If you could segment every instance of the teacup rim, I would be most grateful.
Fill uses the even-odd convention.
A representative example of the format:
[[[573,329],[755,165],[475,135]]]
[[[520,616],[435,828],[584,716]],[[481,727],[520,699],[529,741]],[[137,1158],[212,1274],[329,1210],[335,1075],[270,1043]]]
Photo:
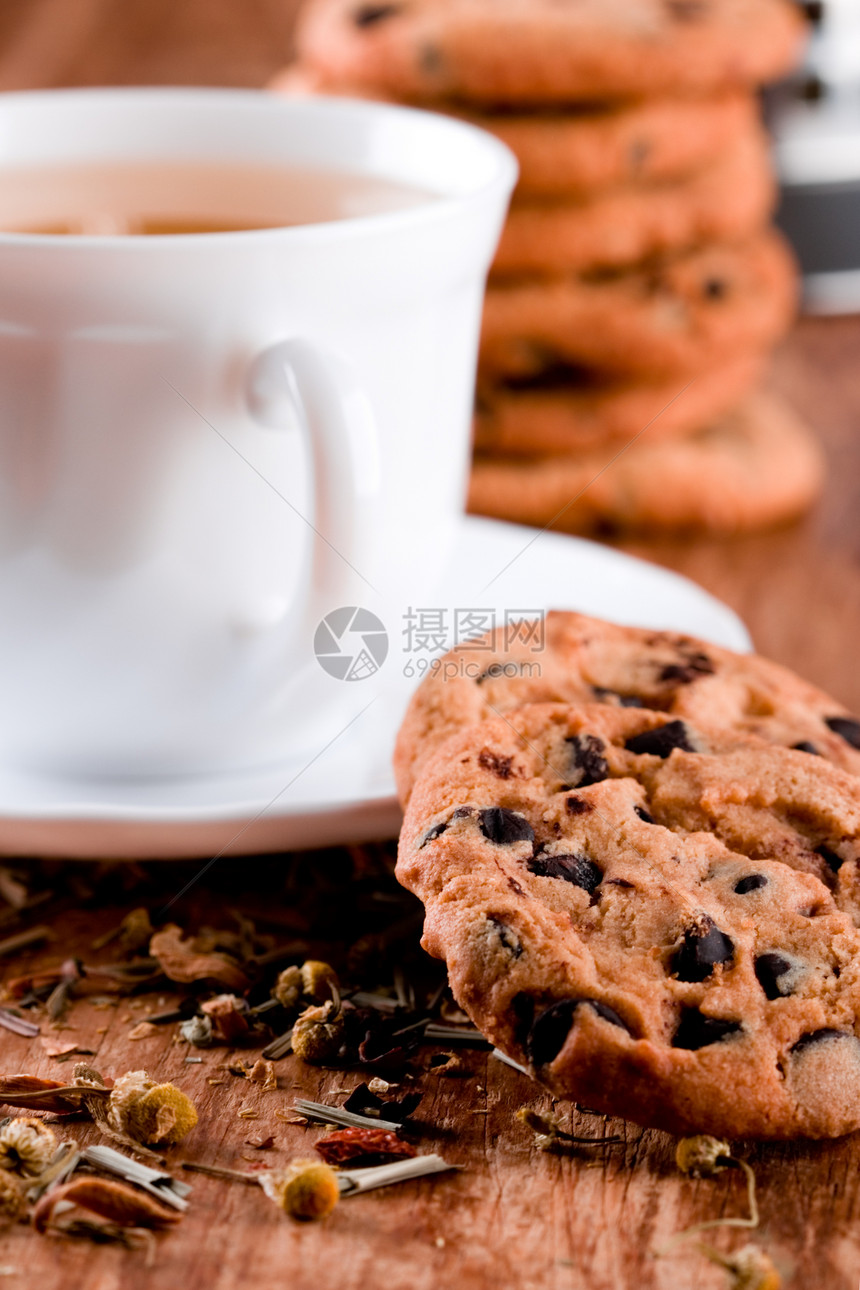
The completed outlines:
[[[518,163],[512,151],[502,141],[477,125],[427,108],[342,96],[318,94],[290,97],[266,88],[171,86],[99,86],[16,90],[0,94],[0,122],[6,109],[18,103],[98,102],[168,102],[224,105],[229,102],[301,113],[410,119],[465,137],[471,136],[495,163],[488,179],[468,192],[433,194],[429,200],[410,207],[305,224],[256,229],[167,234],[72,234],[26,233],[0,229],[0,247],[51,249],[171,250],[179,246],[191,251],[222,247],[236,248],[245,243],[261,247],[272,241],[299,245],[303,242],[338,241],[347,236],[394,231],[443,221],[454,213],[513,191],[518,175]],[[4,165],[0,142],[0,175]]]

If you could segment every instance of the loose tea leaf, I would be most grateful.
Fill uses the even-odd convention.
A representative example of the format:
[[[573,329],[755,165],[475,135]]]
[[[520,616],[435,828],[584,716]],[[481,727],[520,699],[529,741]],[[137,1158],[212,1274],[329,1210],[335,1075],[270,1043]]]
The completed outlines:
[[[173,1225],[180,1220],[180,1215],[157,1203],[148,1196],[122,1182],[91,1177],[81,1176],[50,1191],[38,1202],[33,1212],[32,1221],[37,1232],[44,1233],[51,1226],[57,1206],[69,1204],[85,1209],[120,1226],[154,1228]]]
[[[422,1093],[417,1091],[405,1093],[402,1097],[381,1098],[373,1087],[378,1081],[374,1079],[369,1084],[363,1083],[353,1090],[343,1105],[343,1110],[359,1116],[370,1118],[372,1122],[375,1116],[377,1124],[383,1113],[388,1120],[401,1124],[412,1115],[422,1101]]]
[[[176,924],[171,924],[150,938],[150,953],[157,961],[163,973],[172,981],[187,984],[208,980],[212,980],[229,990],[243,992],[250,984],[249,979],[236,960],[223,953],[217,952],[201,953],[196,950],[193,941],[183,939],[181,930]]]

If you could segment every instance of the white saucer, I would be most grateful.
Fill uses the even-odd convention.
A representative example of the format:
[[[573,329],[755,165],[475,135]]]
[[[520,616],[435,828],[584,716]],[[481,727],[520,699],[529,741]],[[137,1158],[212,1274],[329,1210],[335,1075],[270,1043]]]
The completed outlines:
[[[390,631],[391,652],[378,674],[354,683],[367,695],[367,706],[341,735],[304,763],[216,777],[94,783],[34,778],[0,765],[0,851],[8,854],[81,858],[214,857],[316,847],[395,836],[400,820],[390,768],[391,751],[402,711],[415,684],[414,665],[432,655],[404,651],[399,631]],[[751,639],[733,611],[691,582],[671,572],[587,541],[467,516],[436,606],[451,625],[456,606],[496,607],[499,625],[505,610],[575,609],[623,623],[681,630],[737,650],[749,649]]]

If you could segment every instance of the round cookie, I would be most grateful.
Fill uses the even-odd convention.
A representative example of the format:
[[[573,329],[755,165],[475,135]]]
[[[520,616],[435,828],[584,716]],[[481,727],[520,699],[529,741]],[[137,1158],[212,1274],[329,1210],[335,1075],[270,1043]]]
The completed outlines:
[[[762,359],[742,357],[700,374],[679,393],[677,378],[645,383],[591,381],[574,372],[567,377],[528,385],[484,385],[478,394],[474,423],[474,441],[477,451],[519,457],[592,450],[614,442],[617,447],[640,434],[646,426],[649,442],[680,437],[727,413],[741,401],[759,381],[764,365]]]
[[[674,1133],[706,1132],[731,1138],[831,1137],[860,1128],[860,934],[847,910],[857,913],[856,874],[860,852],[860,782],[822,760],[640,710],[539,705],[470,728],[446,742],[421,776],[406,812],[397,861],[397,877],[426,904],[423,947],[446,962],[453,995],[487,1037],[558,1095]]]
[[[554,0],[313,0],[304,9],[295,34],[299,60],[317,70],[325,81],[419,101],[453,97],[484,104],[550,104],[664,94],[667,84],[677,93],[699,94],[755,85],[785,74],[800,57],[806,27],[792,0],[584,0],[561,4]]]
[[[566,276],[493,285],[486,291],[479,363],[485,377],[536,377],[560,363],[582,364],[604,372],[654,379],[666,375],[688,375],[713,368],[721,361],[766,350],[786,332],[795,314],[797,298],[797,276],[791,251],[780,234],[770,231],[743,243],[698,249],[631,272],[600,278]]]
[[[561,456],[528,459],[479,456],[473,462],[467,506],[473,513],[565,531],[635,531],[653,533],[691,532],[736,533],[750,531],[794,518],[808,508],[820,493],[824,476],[824,460],[816,439],[785,404],[768,394],[753,395],[739,410],[687,438],[649,442],[646,431],[628,447]]]
[[[493,279],[520,275],[617,269],[640,263],[652,257],[714,242],[737,240],[751,236],[767,222],[774,208],[776,189],[764,134],[757,129],[692,177],[666,183],[620,187],[580,201],[514,198],[490,272]]]
[[[613,107],[597,107],[561,114],[551,112],[471,114],[466,119],[494,134],[512,150],[520,165],[517,197],[587,197],[607,189],[635,185],[651,185],[681,179],[705,168],[755,135],[760,117],[757,100],[748,93],[728,92],[714,98],[662,99],[637,101]]]
[[[400,801],[406,805],[422,768],[446,740],[459,731],[528,704],[556,702],[651,709],[701,725],[759,739],[829,761],[846,772],[860,776],[860,722],[831,696],[775,662],[752,653],[740,654],[680,633],[622,626],[573,612],[551,611],[544,620],[542,635],[506,627],[458,646],[436,662],[413,694],[395,743],[394,770]]]
[[[446,101],[433,104],[434,110],[450,113],[494,134],[510,148],[519,162],[518,194],[542,197],[591,195],[601,190],[631,183],[646,184],[681,178],[698,170],[754,132],[761,117],[757,98],[747,91],[728,91],[709,98],[659,98],[608,105],[589,105],[563,113],[547,111],[481,113],[453,106]],[[317,70],[297,63],[288,67],[270,82],[269,88],[289,95],[340,94],[367,97],[367,93],[341,84],[329,84]]]

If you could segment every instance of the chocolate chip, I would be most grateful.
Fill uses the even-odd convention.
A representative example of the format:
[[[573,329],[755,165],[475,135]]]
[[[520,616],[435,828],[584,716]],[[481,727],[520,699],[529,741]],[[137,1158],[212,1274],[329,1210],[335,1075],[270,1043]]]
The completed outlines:
[[[638,805],[634,805],[634,812],[639,819],[648,824],[654,824],[655,821],[648,811]]]
[[[701,982],[711,975],[716,965],[729,965],[734,959],[734,946],[732,940],[717,928],[712,919],[705,915],[692,927],[684,932],[684,944],[675,952],[671,962],[671,969],[679,980],[687,982]]]
[[[755,960],[754,970],[757,978],[768,1000],[789,996],[792,992],[787,982],[781,981],[791,970],[793,966],[792,962],[781,954],[774,952],[770,952],[758,956]]]
[[[604,687],[594,686],[592,690],[596,698],[602,703],[617,702],[618,706],[626,708],[641,708],[645,706],[641,697],[636,695],[626,695]]]
[[[527,862],[529,871],[539,876],[564,880],[592,894],[600,884],[603,878],[603,872],[594,862],[584,856],[568,854],[536,857]]]
[[[820,756],[822,755],[816,746],[811,741],[804,740],[792,745],[792,750],[800,751],[812,755]]]
[[[847,1037],[853,1038],[854,1036],[834,1028],[821,1028],[821,1029],[803,1034],[792,1046],[790,1051],[797,1054],[812,1045],[835,1038],[843,1039]]]
[[[443,834],[447,829],[452,821],[457,819],[469,817],[472,813],[472,808],[468,807],[458,807],[452,813],[448,820],[442,821],[431,827],[424,836],[419,845],[419,850]]]
[[[701,652],[697,652],[687,655],[680,664],[666,664],[659,673],[659,680],[665,682],[674,681],[681,684],[686,684],[704,675],[713,675],[714,667],[708,656]]]
[[[535,1008],[535,1001],[532,996],[524,992],[520,992],[511,1000],[511,1012],[513,1019],[513,1030],[516,1041],[523,1048],[527,1048],[528,1036],[533,1024]]]
[[[499,915],[487,914],[487,921],[493,926],[502,945],[516,960],[523,954],[523,948],[516,934],[504,920]]]
[[[444,69],[445,61],[441,51],[437,46],[426,44],[419,49],[418,56],[419,67],[422,72],[429,76],[436,76]]]
[[[666,759],[674,749],[690,752],[694,752],[687,728],[681,720],[675,720],[655,729],[646,731],[627,740],[624,748],[637,755],[647,754]]]
[[[706,17],[708,10],[707,0],[665,0],[670,17],[679,22],[697,21]]]
[[[652,149],[650,142],[646,140],[634,140],[629,146],[628,153],[629,161],[631,168],[635,171],[640,169],[651,153]]]
[[[482,809],[479,813],[479,825],[482,833],[489,841],[497,845],[512,845],[521,841],[534,842],[534,830],[524,817],[507,809],[496,807]]]
[[[503,663],[497,662],[489,665],[476,679],[476,684],[482,684],[484,681],[508,677],[509,678],[521,675],[523,671],[522,665],[512,661],[508,661]]]
[[[543,1066],[553,1061],[562,1049],[574,1022],[577,1008],[582,1005],[588,1005],[603,1019],[629,1033],[629,1029],[613,1009],[599,1001],[585,998],[564,999],[545,1009],[535,1019],[528,1037],[527,1046],[528,1055],[536,1066]]]
[[[822,22],[824,15],[824,7],[823,0],[801,0],[801,6],[807,18],[812,24],[816,25]]]
[[[357,9],[353,14],[353,23],[360,28],[368,28],[399,14],[403,6],[399,4],[387,3],[385,4],[366,4]]]
[[[754,873],[741,878],[736,884],[734,888],[735,893],[743,895],[768,885],[768,879],[765,875],[758,873]]]
[[[515,773],[513,769],[513,757],[500,755],[485,747],[479,754],[478,758],[479,766],[502,779],[511,778]]]
[[[571,778],[572,784],[579,788],[585,787],[605,780],[609,773],[608,764],[603,755],[605,745],[602,740],[592,734],[581,734],[567,739],[570,763],[575,773]]]
[[[838,716],[830,718],[825,718],[825,723],[829,729],[844,739],[854,747],[860,749],[860,722],[852,718]]]
[[[587,800],[574,795],[567,798],[565,804],[567,813],[574,816],[587,813],[594,809],[593,804]]]
[[[836,873],[841,867],[844,862],[840,856],[824,845],[815,848],[816,853],[824,860],[832,872]]]
[[[703,285],[703,293],[706,299],[713,300],[718,300],[722,299],[726,296],[728,289],[726,282],[718,278],[710,278],[705,281]]]
[[[694,1051],[723,1040],[742,1029],[739,1022],[706,1016],[695,1008],[683,1008],[680,1021],[672,1041],[672,1047],[685,1050]]]

